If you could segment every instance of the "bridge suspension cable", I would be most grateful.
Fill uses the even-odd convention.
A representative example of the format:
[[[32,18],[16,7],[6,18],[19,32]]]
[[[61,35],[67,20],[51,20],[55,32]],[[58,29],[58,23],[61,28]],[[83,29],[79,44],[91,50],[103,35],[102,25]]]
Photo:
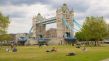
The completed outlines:
[[[62,20],[65,26],[72,32],[77,31],[76,29],[75,29],[69,24],[68,23],[64,17],[63,16]],[[74,35],[71,35],[70,38],[74,38]]]
[[[68,24],[65,18],[63,16],[62,22],[63,20],[64,25],[73,32],[80,31],[72,27],[73,26],[73,22],[72,21],[72,25]]]
[[[74,22],[74,23],[77,27],[81,29],[83,27],[74,19],[71,21]]]
[[[65,26],[73,32],[73,30],[71,26],[70,27],[70,23],[69,25],[64,17],[63,16],[62,20]]]
[[[29,35],[30,34],[33,28],[33,26],[32,26],[29,31]]]

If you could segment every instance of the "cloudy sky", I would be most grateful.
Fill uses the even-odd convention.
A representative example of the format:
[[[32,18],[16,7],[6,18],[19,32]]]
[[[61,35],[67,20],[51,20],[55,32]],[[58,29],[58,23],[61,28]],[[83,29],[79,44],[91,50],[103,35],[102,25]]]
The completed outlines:
[[[42,16],[46,18],[54,17],[56,15],[55,11],[56,13],[57,8],[61,7],[63,3],[66,3],[71,10],[73,9],[75,13],[75,19],[77,19],[80,24],[82,24],[84,19],[85,19],[86,16],[104,16],[104,18],[108,24],[109,22],[109,0],[0,0],[0,11],[5,15],[10,17],[10,21],[11,21],[10,25],[8,29],[8,33],[20,33],[29,32],[30,27],[31,29],[32,23],[32,17],[36,15],[38,14],[36,13],[41,13]],[[49,24],[51,25],[47,25],[47,29],[51,28],[51,26],[55,28],[56,28],[56,24]]]

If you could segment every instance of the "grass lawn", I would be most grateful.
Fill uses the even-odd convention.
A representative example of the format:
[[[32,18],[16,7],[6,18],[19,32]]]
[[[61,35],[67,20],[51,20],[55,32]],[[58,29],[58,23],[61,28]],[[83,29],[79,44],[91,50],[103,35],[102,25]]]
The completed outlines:
[[[45,47],[40,48],[37,46],[26,46],[28,47],[24,46],[21,46],[17,47],[18,51],[16,53],[12,52],[6,52],[4,48],[0,49],[0,61],[99,61],[103,59],[109,58],[109,46],[99,47],[87,47],[88,51],[86,52],[84,52],[80,49],[70,46],[55,46],[57,48],[57,52],[44,52],[48,49],[50,49],[54,46],[48,46],[49,47],[43,46]],[[66,56],[67,52],[68,53],[70,52],[74,52],[78,55],[72,56]]]

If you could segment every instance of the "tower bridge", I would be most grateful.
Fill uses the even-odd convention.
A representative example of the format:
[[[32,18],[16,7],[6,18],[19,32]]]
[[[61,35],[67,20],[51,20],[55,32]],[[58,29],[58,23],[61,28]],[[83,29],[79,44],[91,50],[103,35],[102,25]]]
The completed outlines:
[[[32,27],[30,31],[32,33],[33,37],[37,38],[41,38],[47,36],[45,35],[46,31],[46,26],[47,24],[56,23],[57,25],[57,40],[54,41],[57,41],[59,44],[60,40],[63,40],[65,36],[66,39],[66,37],[69,38],[74,38],[74,23],[78,24],[78,23],[74,21],[74,14],[73,10],[69,10],[69,9],[66,4],[63,4],[62,7],[61,6],[58,10],[57,8],[56,15],[57,16],[47,19],[43,18],[39,12],[38,15],[33,17]]]

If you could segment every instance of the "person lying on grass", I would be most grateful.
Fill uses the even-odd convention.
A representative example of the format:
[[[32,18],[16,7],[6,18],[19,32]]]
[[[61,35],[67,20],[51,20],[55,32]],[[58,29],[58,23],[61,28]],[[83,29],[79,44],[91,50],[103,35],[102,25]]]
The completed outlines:
[[[53,48],[50,50],[45,51],[47,52],[56,52],[57,51],[55,47],[51,47]]]

